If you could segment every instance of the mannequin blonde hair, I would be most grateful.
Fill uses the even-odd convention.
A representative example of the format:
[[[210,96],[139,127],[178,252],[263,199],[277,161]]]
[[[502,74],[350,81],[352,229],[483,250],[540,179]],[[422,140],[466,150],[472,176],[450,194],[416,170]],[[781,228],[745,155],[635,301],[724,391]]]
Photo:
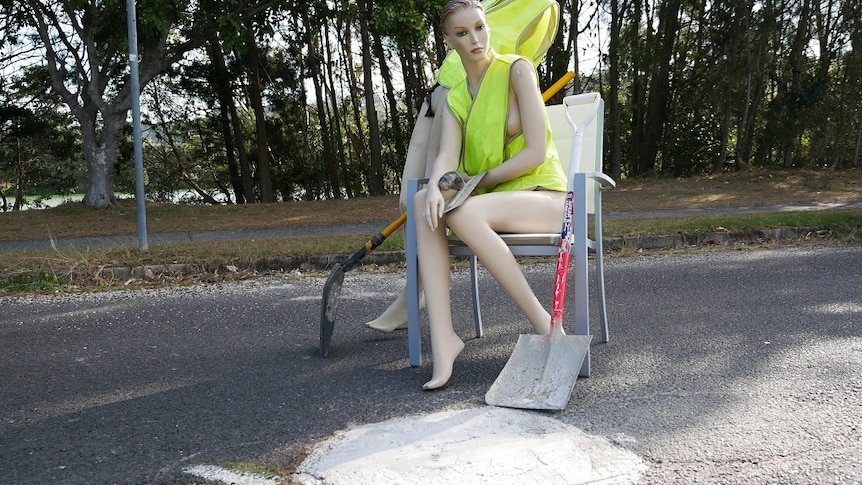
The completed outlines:
[[[446,22],[451,15],[463,9],[472,8],[477,8],[484,12],[484,8],[480,0],[450,0],[444,7],[441,12],[440,19],[440,26],[444,33],[447,31]]]

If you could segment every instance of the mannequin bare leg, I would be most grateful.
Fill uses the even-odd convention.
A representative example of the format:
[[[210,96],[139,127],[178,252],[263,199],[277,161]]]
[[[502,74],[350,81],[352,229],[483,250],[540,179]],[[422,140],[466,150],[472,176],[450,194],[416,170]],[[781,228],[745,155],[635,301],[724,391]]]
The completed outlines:
[[[449,252],[445,225],[440,223],[433,232],[424,222],[418,222],[416,226],[417,234],[417,251],[419,255],[419,270],[420,280],[425,288],[426,303],[432,303],[427,306],[428,317],[431,324],[430,330],[432,352],[433,372],[432,379],[423,385],[423,389],[428,390],[443,387],[451,375],[453,363],[464,347],[463,342],[454,331],[451,320],[450,281],[450,271]],[[416,221],[424,220],[422,212],[424,206],[421,202],[426,198],[423,190],[416,194]]]
[[[433,369],[432,378],[422,388],[428,390],[443,387],[450,377],[455,359],[463,349],[463,343],[453,330],[450,300],[450,275],[449,252],[445,229],[448,224],[473,251],[527,317],[537,334],[547,334],[550,330],[550,315],[532,291],[517,261],[497,232],[527,233],[532,232],[555,232],[559,229],[565,194],[560,192],[542,191],[517,191],[492,193],[471,197],[459,208],[447,214],[445,224],[440,224],[434,232],[424,223],[416,224],[420,274],[425,290],[431,337]],[[417,212],[421,212],[424,190],[417,194]],[[418,213],[415,220],[423,220],[423,215]]]
[[[379,331],[385,333],[390,333],[396,330],[407,329],[407,297],[406,288],[399,293],[395,301],[377,318],[364,324],[367,328]],[[420,284],[419,301],[421,309],[426,306],[424,293]]]

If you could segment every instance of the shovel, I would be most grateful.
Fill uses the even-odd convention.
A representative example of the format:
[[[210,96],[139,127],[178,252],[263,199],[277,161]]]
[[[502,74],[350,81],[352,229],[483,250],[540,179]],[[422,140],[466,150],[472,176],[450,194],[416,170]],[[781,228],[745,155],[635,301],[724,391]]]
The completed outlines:
[[[368,240],[365,245],[344,262],[335,264],[324,286],[321,309],[320,342],[320,351],[322,358],[327,355],[334,328],[340,294],[344,278],[344,274],[358,264],[360,260],[383,243],[386,239],[406,221],[406,211],[399,218],[388,225],[385,229]]]
[[[562,410],[566,408],[590,345],[591,335],[563,335],[562,322],[571,249],[573,243],[574,179],[570,174],[568,185],[557,261],[552,304],[551,325],[550,335],[521,335],[509,360],[485,396],[486,404],[497,406],[527,409]],[[584,129],[592,120],[598,107],[596,104],[592,113],[578,128],[567,112],[568,121],[575,130],[570,163],[575,167],[579,166]]]

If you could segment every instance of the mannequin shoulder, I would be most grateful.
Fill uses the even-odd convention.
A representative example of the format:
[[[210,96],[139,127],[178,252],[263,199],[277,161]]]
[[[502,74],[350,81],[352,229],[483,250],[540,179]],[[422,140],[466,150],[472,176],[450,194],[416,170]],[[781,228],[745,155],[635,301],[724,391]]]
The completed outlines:
[[[514,62],[511,67],[510,74],[510,78],[512,83],[516,89],[520,86],[517,85],[536,86],[536,80],[535,71],[531,63],[527,60],[522,58]]]

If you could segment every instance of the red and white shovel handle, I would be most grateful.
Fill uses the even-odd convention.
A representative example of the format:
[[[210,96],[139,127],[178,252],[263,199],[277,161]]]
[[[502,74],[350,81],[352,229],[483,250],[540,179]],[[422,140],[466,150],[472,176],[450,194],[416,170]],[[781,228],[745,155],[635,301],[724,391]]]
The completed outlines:
[[[562,327],[562,322],[568,276],[568,269],[572,242],[572,232],[574,201],[574,195],[572,191],[568,191],[565,203],[565,214],[564,221],[561,232],[561,237],[558,255],[552,304],[551,325],[551,332]]]

